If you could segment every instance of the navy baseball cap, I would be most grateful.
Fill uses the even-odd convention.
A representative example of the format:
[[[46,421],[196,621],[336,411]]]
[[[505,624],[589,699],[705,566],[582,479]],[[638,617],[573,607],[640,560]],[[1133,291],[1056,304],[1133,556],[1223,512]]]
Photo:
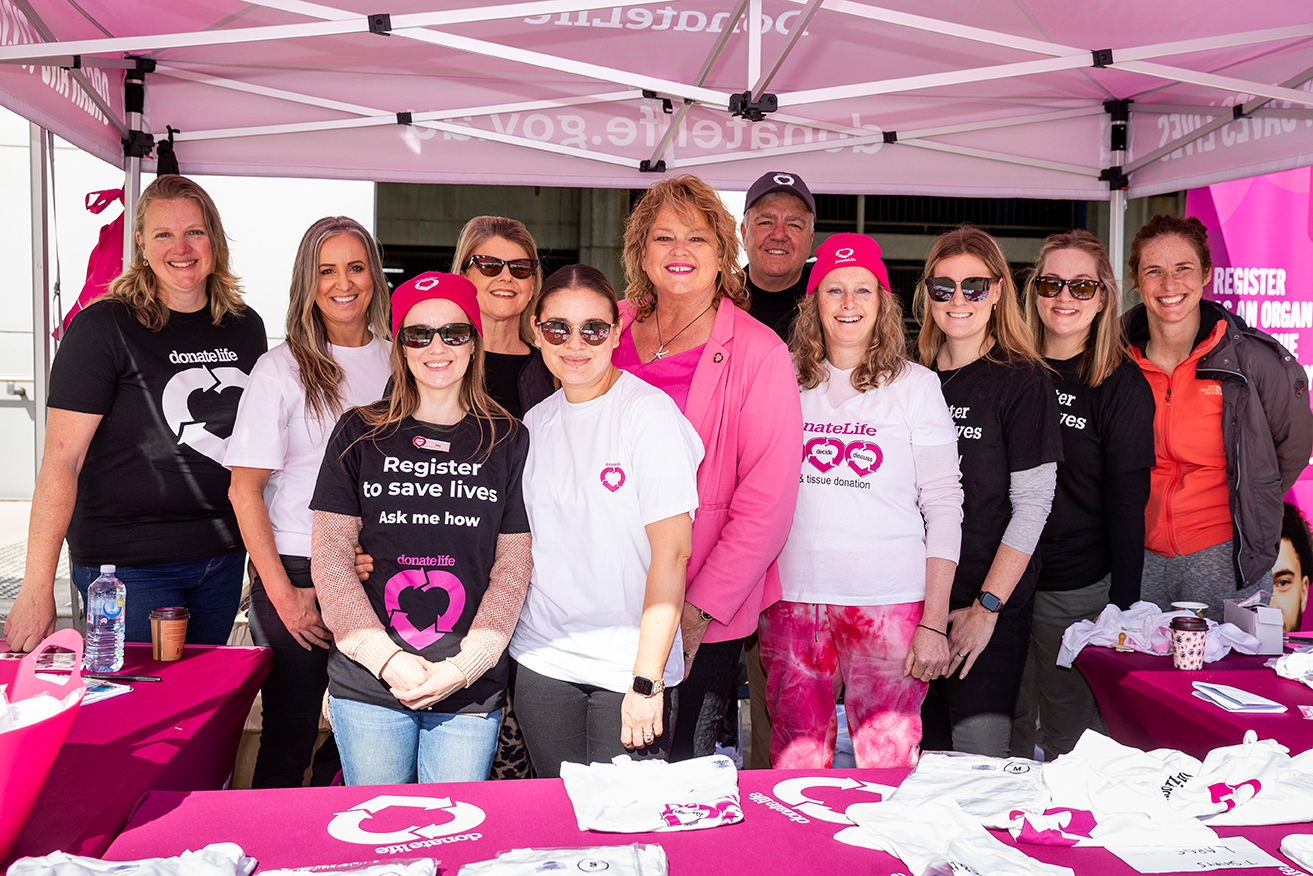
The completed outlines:
[[[758,200],[766,195],[778,192],[792,194],[804,203],[814,217],[816,213],[815,201],[806,184],[798,175],[785,172],[773,171],[765,174],[756,180],[748,190],[746,197],[745,209],[750,207]]]

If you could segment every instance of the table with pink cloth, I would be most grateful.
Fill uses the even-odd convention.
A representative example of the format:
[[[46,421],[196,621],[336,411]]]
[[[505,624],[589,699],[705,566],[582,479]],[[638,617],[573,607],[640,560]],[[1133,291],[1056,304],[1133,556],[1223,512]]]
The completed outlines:
[[[655,842],[665,848],[672,876],[730,874],[831,873],[889,876],[907,873],[905,865],[887,853],[846,845],[832,839],[846,825],[839,813],[852,803],[877,801],[908,774],[905,769],[839,770],[822,771],[745,771],[738,774],[744,821],[730,826],[686,832],[631,834],[581,832],[561,779],[492,781],[476,783],[186,793],[153,791],[139,802],[126,828],[103,856],[110,861],[173,855],[219,841],[236,842],[266,870],[430,857],[438,859],[439,873],[453,876],[463,864],[489,859],[512,848],[561,848]],[[1072,867],[1077,873],[1113,876],[1137,873],[1104,848],[1076,849],[1022,844],[1018,847],[1037,860]],[[1218,828],[1222,836],[1244,835],[1282,861],[1278,848],[1283,836],[1311,830],[1309,824],[1272,827]],[[1216,871],[1265,876],[1279,872],[1269,869]],[[1015,846],[1006,831],[994,835]]]
[[[1110,648],[1091,646],[1082,650],[1075,663],[1092,688],[1113,739],[1138,749],[1174,748],[1201,759],[1213,748],[1240,743],[1246,730],[1253,728],[1261,739],[1270,738],[1288,747],[1293,755],[1313,747],[1313,720],[1305,719],[1297,706],[1313,704],[1313,690],[1301,683],[1278,676],[1263,663],[1270,657],[1243,655],[1235,652],[1196,671],[1175,670],[1170,656],[1118,652]],[[1274,700],[1289,707],[1285,713],[1263,714],[1230,712],[1194,696],[1192,683],[1198,681],[1227,684]]]
[[[272,662],[271,652],[264,648],[242,647],[186,646],[182,660],[165,664],[152,659],[149,645],[127,644],[122,673],[161,677],[161,682],[127,682],[134,690],[110,699],[82,705],[11,858],[46,854],[54,850],[99,857],[123,828],[137,799],[147,791],[186,791],[222,789],[231,772],[245,719]]]

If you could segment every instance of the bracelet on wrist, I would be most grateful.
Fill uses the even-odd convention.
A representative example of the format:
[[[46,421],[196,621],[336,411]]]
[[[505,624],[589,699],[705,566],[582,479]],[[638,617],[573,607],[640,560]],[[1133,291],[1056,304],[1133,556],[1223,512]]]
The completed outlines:
[[[916,627],[923,629],[936,633],[947,638],[948,634],[947,633],[926,625],[918,623]]]

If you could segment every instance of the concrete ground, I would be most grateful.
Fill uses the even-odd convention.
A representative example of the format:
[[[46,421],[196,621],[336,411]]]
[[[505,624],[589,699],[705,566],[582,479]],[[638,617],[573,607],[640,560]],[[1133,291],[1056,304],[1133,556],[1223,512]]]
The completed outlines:
[[[22,582],[26,555],[27,530],[31,502],[24,500],[0,500],[0,625],[8,615]],[[67,553],[66,549],[59,564],[55,586],[55,595],[59,629],[74,625]]]

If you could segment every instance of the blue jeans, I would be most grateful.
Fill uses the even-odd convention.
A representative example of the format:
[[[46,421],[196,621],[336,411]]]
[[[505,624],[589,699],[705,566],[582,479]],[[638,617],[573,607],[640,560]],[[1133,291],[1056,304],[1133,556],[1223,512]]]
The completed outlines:
[[[501,709],[484,716],[468,714],[401,710],[330,696],[329,708],[347,785],[385,785],[415,783],[432,783],[481,781],[488,778],[500,730]]]
[[[182,562],[141,566],[118,566],[115,574],[125,585],[126,630],[125,641],[150,643],[151,639],[149,615],[155,608],[185,606],[190,612],[186,636],[187,644],[223,645],[227,643],[240,602],[246,555],[243,550],[215,557]],[[71,579],[85,601],[89,586],[100,575],[99,568],[71,565]]]

